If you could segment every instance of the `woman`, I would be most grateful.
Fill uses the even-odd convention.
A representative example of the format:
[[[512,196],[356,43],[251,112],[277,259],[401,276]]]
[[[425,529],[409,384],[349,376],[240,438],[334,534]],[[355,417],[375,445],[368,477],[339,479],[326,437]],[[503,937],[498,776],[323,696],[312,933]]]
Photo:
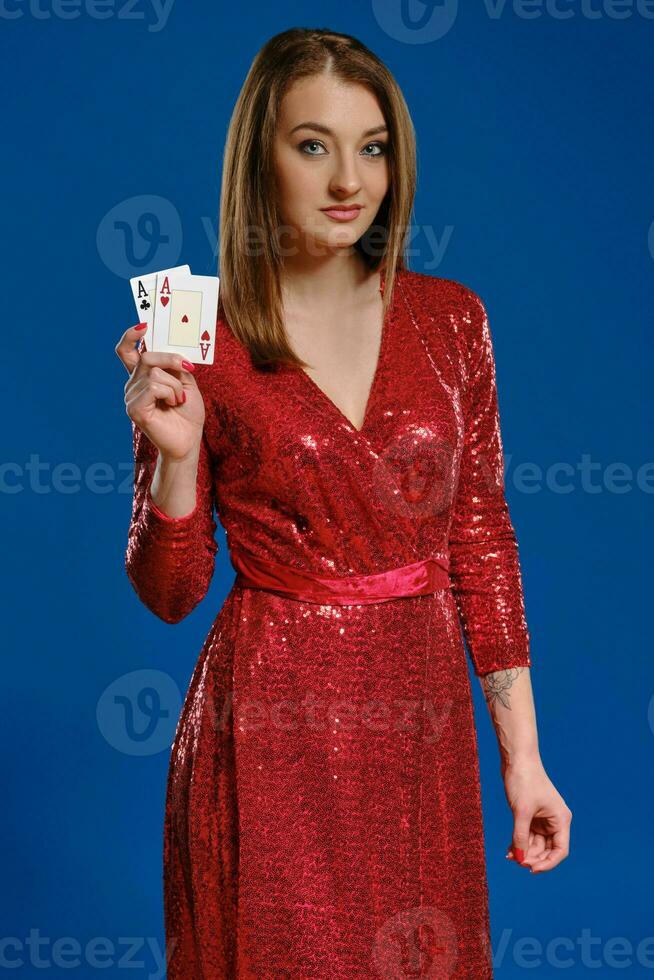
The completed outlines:
[[[164,844],[165,913],[169,978],[491,977],[487,889],[476,736],[464,636],[498,733],[504,783],[515,824],[509,857],[535,872],[553,869],[567,854],[571,814],[540,762],[529,673],[531,664],[516,541],[505,498],[493,351],[485,308],[476,293],[460,283],[409,271],[401,257],[415,190],[415,135],[401,91],[383,64],[354,38],[324,30],[292,29],[271,39],[256,56],[235,108],[225,151],[220,234],[221,291],[214,366],[194,366],[177,356],[135,348],[139,327],[128,329],[115,349],[129,372],[124,401],[133,425],[136,485],[125,566],[141,601],[169,624],[183,619],[206,594],[215,565],[214,499],[238,575],[200,654],[180,718],[170,760]]]

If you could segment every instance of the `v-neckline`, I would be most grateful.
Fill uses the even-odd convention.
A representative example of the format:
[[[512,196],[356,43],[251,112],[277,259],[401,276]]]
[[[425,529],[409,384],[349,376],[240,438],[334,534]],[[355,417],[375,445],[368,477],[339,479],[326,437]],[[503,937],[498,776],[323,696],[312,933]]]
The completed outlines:
[[[380,380],[389,341],[391,314],[391,309],[389,308],[382,324],[380,341],[375,369],[369,390],[362,421],[361,427],[357,428],[354,424],[318,384],[302,367],[298,369],[318,396],[337,417],[340,421],[345,423],[355,434],[362,436],[369,420],[370,412]],[[384,272],[380,269],[380,283],[379,290],[384,298],[385,282]]]

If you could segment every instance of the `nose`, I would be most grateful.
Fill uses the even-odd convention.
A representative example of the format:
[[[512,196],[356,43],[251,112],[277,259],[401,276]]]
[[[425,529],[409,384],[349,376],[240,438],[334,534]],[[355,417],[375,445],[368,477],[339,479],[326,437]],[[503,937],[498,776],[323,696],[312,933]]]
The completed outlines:
[[[356,161],[346,154],[341,154],[337,156],[337,161],[330,179],[330,192],[346,196],[350,196],[356,194],[359,190],[361,186],[361,180],[357,168]]]

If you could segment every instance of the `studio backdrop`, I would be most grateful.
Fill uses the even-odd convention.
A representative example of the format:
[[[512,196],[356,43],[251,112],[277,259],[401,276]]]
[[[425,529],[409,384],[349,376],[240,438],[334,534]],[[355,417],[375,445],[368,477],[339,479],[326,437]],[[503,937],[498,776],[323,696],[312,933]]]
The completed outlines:
[[[417,193],[405,253],[410,270],[463,284],[484,300],[494,343],[508,501],[520,549],[540,750],[546,769],[573,812],[570,854],[551,874],[530,875],[504,856],[514,827],[500,777],[498,747],[480,688],[469,664],[479,744],[494,967],[497,977],[583,975],[599,968],[646,976],[654,967],[654,932],[650,891],[651,761],[654,742],[653,660],[649,630],[652,497],[654,491],[651,392],[654,220],[652,153],[654,6],[645,0],[478,3],[384,0],[221,4],[144,0],[5,0],[0,10],[0,65],[3,93],[4,432],[1,482],[4,518],[2,898],[0,972],[17,977],[164,977],[162,858],[166,775],[177,722],[201,646],[235,579],[220,522],[215,572],[205,599],[177,624],[165,623],[140,601],[125,572],[134,473],[131,428],[123,397],[127,376],[113,349],[136,319],[130,279],[186,263],[197,276],[220,276],[218,219],[225,138],[236,99],[255,54],[270,37],[293,26],[326,27],[358,37],[384,61],[400,84],[415,126],[418,151]]]

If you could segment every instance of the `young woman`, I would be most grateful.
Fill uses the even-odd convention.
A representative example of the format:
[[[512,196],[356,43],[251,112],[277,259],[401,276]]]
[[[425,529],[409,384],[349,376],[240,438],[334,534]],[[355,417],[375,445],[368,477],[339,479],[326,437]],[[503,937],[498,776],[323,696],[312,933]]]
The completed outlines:
[[[165,914],[169,980],[236,978],[492,977],[487,889],[476,736],[464,637],[498,734],[502,776],[514,823],[509,857],[535,872],[553,869],[567,854],[571,812],[548,778],[539,757],[519,559],[505,496],[493,349],[485,307],[473,290],[458,282],[409,271],[402,257],[415,192],[415,135],[401,91],[384,65],[358,40],[325,30],[292,29],[271,39],[256,56],[235,107],[225,150],[220,232],[220,298],[214,366],[195,366],[172,354],[145,351],[136,326],[126,331],[116,349],[129,374],[124,399],[134,429],[135,481],[126,570],[141,600],[165,622],[178,623],[205,596],[215,567],[214,501],[238,575],[201,651],[182,711],[170,760],[164,844]]]

